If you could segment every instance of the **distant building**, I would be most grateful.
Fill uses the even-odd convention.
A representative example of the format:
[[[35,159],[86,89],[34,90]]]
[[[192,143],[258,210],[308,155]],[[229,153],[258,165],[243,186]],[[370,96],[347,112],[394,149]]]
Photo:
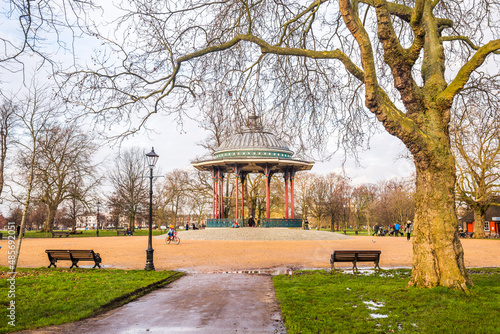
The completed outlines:
[[[113,222],[110,215],[107,213],[101,213],[99,220],[99,229],[113,229],[117,227],[119,228],[129,228],[129,221],[128,217],[124,216],[119,216],[117,226]],[[96,229],[97,223],[97,215],[93,213],[94,214],[88,214],[82,215],[77,218],[76,228],[81,230],[92,229]],[[147,228],[147,221],[141,217],[137,215],[135,224],[135,228]]]
[[[500,207],[496,206],[491,206],[486,210],[485,217],[485,224],[484,228],[486,233],[494,234],[498,234],[500,229]],[[462,223],[463,230],[466,232],[474,232],[474,212],[470,211],[464,216],[460,220]]]

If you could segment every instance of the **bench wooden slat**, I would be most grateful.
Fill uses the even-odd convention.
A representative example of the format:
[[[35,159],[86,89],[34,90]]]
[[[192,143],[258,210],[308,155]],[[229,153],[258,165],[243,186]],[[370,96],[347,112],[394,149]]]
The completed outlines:
[[[332,271],[334,268],[334,262],[353,262],[353,270],[357,270],[357,262],[375,262],[375,268],[380,269],[379,263],[381,252],[380,250],[335,250],[331,257],[331,265]]]
[[[94,261],[95,264],[93,268],[98,267],[100,268],[101,259],[99,253],[96,253],[92,250],[46,250],[50,263],[51,262],[48,268],[52,266],[56,267],[55,263],[59,260],[68,260],[72,261],[72,265],[70,269],[74,266],[78,267],[77,263],[80,261]]]
[[[59,237],[64,236],[68,237],[70,233],[69,232],[59,231],[51,231],[52,235],[52,237],[59,236]]]

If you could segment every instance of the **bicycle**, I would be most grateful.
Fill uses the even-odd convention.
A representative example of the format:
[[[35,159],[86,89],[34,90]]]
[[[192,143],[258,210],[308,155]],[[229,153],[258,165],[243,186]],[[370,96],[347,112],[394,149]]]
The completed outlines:
[[[180,239],[177,236],[177,232],[174,232],[173,236],[167,236],[167,238],[165,240],[166,244],[170,244],[172,242],[176,245],[178,245],[180,243]]]

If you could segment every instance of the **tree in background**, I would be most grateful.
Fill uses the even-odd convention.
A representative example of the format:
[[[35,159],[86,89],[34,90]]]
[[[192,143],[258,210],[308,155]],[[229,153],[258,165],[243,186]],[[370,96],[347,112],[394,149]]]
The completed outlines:
[[[39,141],[44,131],[50,127],[50,123],[55,113],[56,107],[52,103],[48,102],[48,95],[46,91],[33,87],[29,90],[29,94],[19,101],[19,110],[16,111],[16,116],[19,121],[20,127],[19,126],[20,137],[16,142],[19,152],[16,163],[17,162],[21,168],[19,180],[24,191],[20,194],[14,195],[17,201],[23,205],[22,218],[20,224],[20,229],[24,231],[28,217],[28,213],[32,200],[32,193],[36,184],[36,166],[36,162],[42,151],[40,142]],[[13,273],[16,270],[22,244],[23,236],[21,233],[17,240],[14,263],[10,269]]]
[[[311,207],[311,215],[315,221],[317,230],[320,230],[322,223],[323,218],[326,216],[327,210],[327,202],[329,199],[329,185],[327,180],[325,176],[321,175],[314,175],[314,185],[312,186]]]
[[[245,180],[244,189],[244,193],[245,203],[248,208],[248,215],[254,217],[254,219],[264,219],[266,210],[265,195],[265,176],[262,174],[249,174]]]
[[[335,228],[336,223],[336,229],[340,231],[340,224],[343,219],[344,208],[345,200],[345,195],[346,189],[350,189],[352,187],[349,183],[349,179],[338,174],[333,173],[329,173],[326,178],[328,185],[328,199],[326,203],[327,207],[327,215],[330,216],[331,228],[332,232]]]
[[[212,177],[210,173],[203,172],[198,170],[193,170],[195,171],[189,173],[190,177],[189,176],[190,181],[189,184],[188,193],[190,213],[194,215],[199,222],[203,221],[202,220],[211,216],[212,208]]]
[[[2,204],[2,194],[4,186],[5,178],[5,173],[7,153],[9,149],[12,142],[12,132],[16,123],[16,117],[15,112],[16,107],[12,100],[8,100],[4,99],[0,106],[0,204]]]
[[[309,214],[311,210],[312,200],[314,173],[298,173],[295,177],[295,198],[297,210],[297,214],[300,214],[303,220],[309,219]]]
[[[29,213],[29,218],[27,222],[27,227],[30,228],[38,230],[42,229],[47,218],[48,214],[48,212],[47,205],[43,203],[39,202],[34,202],[31,206]]]
[[[411,182],[408,180],[402,180],[394,179],[378,183],[378,187],[379,189],[375,207],[372,213],[374,219],[379,225],[387,227],[399,223],[402,227],[409,220],[414,220],[415,210],[415,194]]]
[[[353,188],[351,200],[353,210],[353,214],[357,227],[366,225],[368,229],[368,234],[370,234],[371,222],[371,210],[376,199],[377,193],[377,186],[370,184],[363,184],[357,186]]]
[[[75,230],[78,217],[84,215],[87,210],[89,206],[90,198],[94,198],[89,193],[96,190],[97,184],[95,183],[88,186],[84,186],[85,183],[75,182],[70,186],[68,198],[64,202],[67,215],[71,222],[71,227]],[[99,180],[99,178],[94,178],[95,180]]]
[[[18,206],[16,206],[10,213],[9,217],[6,219],[10,222],[15,222],[17,227],[18,226],[21,225],[23,215],[23,211],[22,207]]]
[[[456,117],[452,123],[451,130],[452,143],[456,159],[458,179],[457,184],[457,199],[464,202],[474,211],[474,238],[485,238],[484,224],[486,210],[492,205],[500,206],[499,198],[500,194],[500,122],[497,111],[488,109],[488,106],[473,106],[464,109],[461,113],[457,113]]]
[[[111,198],[116,199],[116,204],[120,206],[122,211],[126,213],[129,223],[129,228],[133,231],[135,227],[136,221],[140,213],[145,212],[149,204],[149,185],[146,181],[147,175],[147,167],[143,152],[138,148],[131,148],[123,151],[118,154],[115,159],[115,165],[111,174],[110,179],[113,190]]]
[[[63,126],[59,124],[54,124],[42,132],[38,140],[40,152],[35,159],[37,195],[43,203],[47,204],[48,214],[44,227],[44,231],[51,232],[58,207],[66,200],[77,198],[83,200],[85,195],[95,186],[97,167],[91,160],[98,147],[89,134],[83,132],[75,125]]]

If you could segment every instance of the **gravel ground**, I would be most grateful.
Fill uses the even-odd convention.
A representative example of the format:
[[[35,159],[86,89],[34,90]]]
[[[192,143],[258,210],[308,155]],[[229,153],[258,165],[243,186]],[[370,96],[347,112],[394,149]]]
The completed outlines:
[[[178,231],[178,237],[182,240],[208,240],[241,241],[290,241],[313,240],[339,240],[352,239],[352,237],[337,233],[333,233],[325,231],[278,228],[269,229],[265,228],[208,228],[210,229],[198,230]],[[161,236],[157,236],[156,238],[165,238],[165,235]]]
[[[154,263],[156,270],[182,270],[192,273],[203,273],[257,270],[330,268],[330,257],[334,250],[349,249],[370,249],[382,251],[380,266],[386,268],[411,267],[413,244],[402,237],[382,237],[360,236],[347,237],[338,233],[311,231],[292,229],[241,228],[237,229],[214,229],[179,231],[180,245],[165,245],[165,235],[153,237]],[[19,260],[19,267],[32,267],[49,266],[46,249],[91,249],[101,254],[103,268],[144,269],[148,241],[146,236],[116,236],[110,237],[24,239]],[[465,255],[465,263],[467,267],[479,267],[500,266],[500,240],[491,240],[461,239]],[[0,240],[0,265],[8,266],[8,240]],[[68,261],[61,261],[56,265],[61,268],[68,268],[72,264]],[[81,262],[82,267],[93,267],[89,262]],[[338,266],[350,267],[349,262]],[[370,268],[370,263],[361,264]]]

